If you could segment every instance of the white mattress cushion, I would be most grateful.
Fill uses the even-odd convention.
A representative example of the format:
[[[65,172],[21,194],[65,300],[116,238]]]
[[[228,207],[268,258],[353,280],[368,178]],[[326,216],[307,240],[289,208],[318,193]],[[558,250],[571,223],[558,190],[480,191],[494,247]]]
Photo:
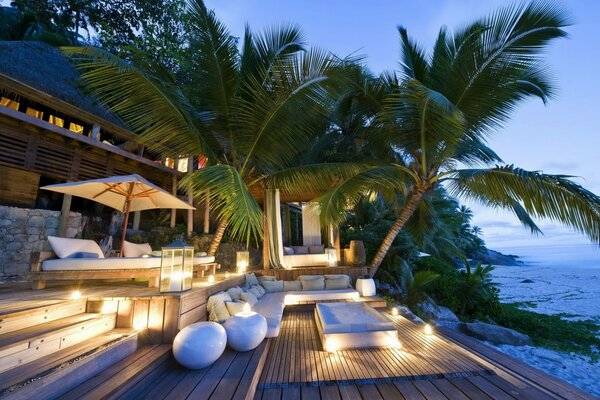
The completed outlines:
[[[300,301],[310,301],[329,300],[352,299],[357,299],[361,296],[357,291],[351,288],[346,289],[332,290],[304,291],[296,291],[286,292],[286,296],[285,300],[287,304],[293,304]]]
[[[326,266],[328,263],[328,259],[327,254],[295,254],[291,255],[283,255],[283,262],[287,268],[307,266]]]
[[[53,259],[47,260],[42,263],[42,271],[70,271],[93,270],[137,269],[143,269],[160,268],[161,264],[161,258],[157,257],[141,257],[139,258],[109,258],[95,259],[75,258]]]
[[[253,310],[264,316],[267,321],[267,333],[266,337],[274,337],[278,335],[285,305],[284,303],[285,293],[281,292],[276,293],[268,293],[259,301],[253,306]]]
[[[194,258],[194,265],[201,264],[215,263],[215,257],[213,256],[199,255],[195,255]]]
[[[316,305],[317,314],[320,318],[324,333],[341,333],[364,332],[387,330],[393,330],[395,329],[391,320],[364,303],[321,303]]]
[[[124,241],[123,248],[123,253],[124,257],[141,257],[145,255],[152,255],[152,249],[149,243],[140,244]]]
[[[91,240],[64,238],[52,236],[48,236],[48,240],[53,251],[57,256],[62,259],[70,257],[76,253],[93,253],[98,254],[98,259],[103,259],[104,255],[100,247],[95,241]]]

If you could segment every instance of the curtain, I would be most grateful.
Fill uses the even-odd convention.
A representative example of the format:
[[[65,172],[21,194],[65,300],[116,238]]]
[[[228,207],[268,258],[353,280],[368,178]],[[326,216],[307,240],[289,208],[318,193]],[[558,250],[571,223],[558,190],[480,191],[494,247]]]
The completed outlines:
[[[302,205],[302,218],[303,240],[303,245],[306,246],[321,245],[321,230],[319,212],[318,203],[307,203]]]
[[[279,189],[267,189],[265,195],[265,211],[267,222],[268,246],[270,262],[271,268],[278,269],[285,268],[283,260],[282,226],[281,217]]]

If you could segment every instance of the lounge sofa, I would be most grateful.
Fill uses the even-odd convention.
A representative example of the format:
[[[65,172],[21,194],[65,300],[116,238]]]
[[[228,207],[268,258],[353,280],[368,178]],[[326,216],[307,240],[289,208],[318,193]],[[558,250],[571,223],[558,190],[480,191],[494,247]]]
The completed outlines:
[[[322,244],[318,246],[302,246],[284,247],[284,251],[283,262],[287,268],[291,268],[313,266],[324,266],[328,265],[328,257]]]
[[[228,318],[242,308],[245,303],[249,303],[253,310],[266,318],[267,324],[267,332],[266,337],[276,337],[279,333],[284,310],[286,305],[296,304],[303,301],[315,301],[356,299],[360,297],[359,293],[351,287],[350,277],[346,275],[302,275],[295,281],[278,281],[271,277],[256,277],[252,274],[246,274],[246,286],[242,288],[231,288],[226,292],[220,292],[210,297],[207,306],[210,320],[222,323]],[[254,295],[259,291],[265,291],[261,296]]]
[[[114,258],[106,258],[97,243],[91,240],[61,238],[50,236],[48,239],[53,251],[34,253],[30,275],[33,289],[44,289],[46,281],[61,280],[125,279],[136,278],[148,279],[149,287],[158,287],[160,275],[161,257],[153,256],[148,244],[140,245],[129,243],[138,249],[130,250],[124,253],[130,257]],[[214,257],[206,256],[194,256],[194,270],[201,270],[203,276],[204,270],[210,269],[214,272],[219,266],[215,262]],[[136,253],[142,245],[146,253]]]

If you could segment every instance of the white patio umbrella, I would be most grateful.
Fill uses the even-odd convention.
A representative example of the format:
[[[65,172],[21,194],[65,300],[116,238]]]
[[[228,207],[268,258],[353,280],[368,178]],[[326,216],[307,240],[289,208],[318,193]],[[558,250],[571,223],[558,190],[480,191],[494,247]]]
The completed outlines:
[[[113,208],[124,213],[123,231],[120,252],[122,253],[130,211],[137,211],[166,208],[171,209],[195,209],[194,207],[136,174],[121,176],[114,176],[106,178],[44,186],[43,189],[90,199]]]

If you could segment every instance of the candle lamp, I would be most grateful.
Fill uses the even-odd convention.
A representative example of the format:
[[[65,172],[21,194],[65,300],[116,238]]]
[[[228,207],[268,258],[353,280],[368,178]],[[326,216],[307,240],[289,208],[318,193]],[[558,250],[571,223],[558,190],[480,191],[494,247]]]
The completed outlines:
[[[236,264],[238,273],[242,273],[241,274],[245,273],[248,268],[249,264],[249,251],[237,251],[236,254]]]
[[[328,267],[333,267],[337,266],[338,261],[337,258],[337,250],[331,243],[325,250],[327,257]]]
[[[193,264],[193,248],[180,239],[162,248],[161,255],[160,292],[183,292],[192,288]]]

